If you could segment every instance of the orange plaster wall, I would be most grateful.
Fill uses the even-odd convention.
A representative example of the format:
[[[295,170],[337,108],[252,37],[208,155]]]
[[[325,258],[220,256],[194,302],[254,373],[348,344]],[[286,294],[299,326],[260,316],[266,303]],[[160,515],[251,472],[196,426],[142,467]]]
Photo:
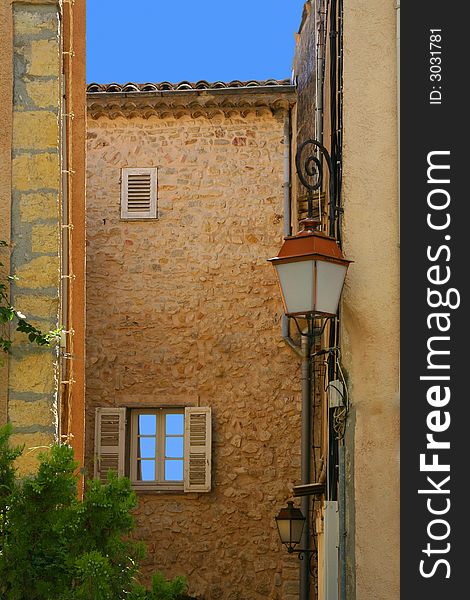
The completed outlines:
[[[73,229],[70,235],[72,249],[69,267],[69,272],[76,276],[71,283],[68,308],[70,325],[73,329],[73,376],[74,382],[71,388],[71,401],[70,405],[71,417],[71,444],[75,452],[75,457],[83,466],[84,456],[84,405],[85,383],[84,371],[85,363],[85,157],[86,113],[85,105],[86,71],[86,0],[75,0],[75,4],[64,4],[64,52],[73,50],[73,55],[64,55],[66,93],[68,100],[67,112],[73,112],[73,119],[68,118],[67,123],[69,128],[67,143],[70,149],[69,155],[69,168],[74,171],[69,178],[70,196],[70,220],[73,225]]]

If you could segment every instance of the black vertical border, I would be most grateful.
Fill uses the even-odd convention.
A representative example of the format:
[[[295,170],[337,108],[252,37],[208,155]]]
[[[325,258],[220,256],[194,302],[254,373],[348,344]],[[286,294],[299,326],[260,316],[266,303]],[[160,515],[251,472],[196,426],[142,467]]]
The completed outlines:
[[[401,315],[401,373],[400,378],[401,400],[401,599],[446,600],[452,598],[470,598],[467,582],[470,511],[467,506],[470,493],[470,472],[468,455],[470,450],[470,394],[467,379],[470,374],[468,308],[468,281],[470,274],[468,211],[470,194],[466,173],[470,173],[466,93],[468,76],[469,38],[465,3],[409,0],[400,7],[400,135]],[[445,411],[450,412],[451,424],[447,431],[435,434],[435,440],[450,441],[450,449],[437,451],[440,463],[450,464],[450,472],[421,472],[419,464],[420,454],[427,452],[429,463],[435,450],[426,450],[427,415],[436,408],[429,405],[426,395],[430,385],[449,385],[451,398],[447,406],[440,408],[443,420]],[[450,185],[436,185],[427,183],[428,152],[449,150],[451,155],[434,161],[450,164]],[[453,309],[444,307],[430,308],[427,301],[427,287],[445,292],[450,288],[458,289],[460,296],[460,307]],[[430,29],[441,29],[441,82],[430,80]],[[429,338],[438,335],[451,337],[449,341],[434,341],[432,347],[451,351],[435,361],[442,365],[450,364],[450,370],[428,370],[427,359]],[[451,202],[447,210],[430,211],[426,197],[432,188],[444,188],[451,194]],[[441,518],[448,522],[451,530],[448,537],[439,541],[430,539],[427,531],[430,521]],[[431,285],[427,278],[428,267],[439,264],[443,276],[448,265],[451,275],[448,284]],[[449,314],[451,326],[448,332],[439,332],[433,319],[429,329],[427,319],[433,311]],[[450,480],[440,489],[450,489],[450,494],[419,494],[418,489],[433,489],[426,476],[432,477],[438,486],[450,474]],[[434,213],[435,222],[444,222],[446,212],[451,216],[450,227],[444,231],[432,230],[427,223],[428,212]],[[450,382],[421,381],[420,375],[450,375]],[[429,96],[434,87],[442,92],[442,104],[430,104]],[[428,497],[434,510],[445,510],[448,497],[451,504],[448,512],[441,515],[431,515],[427,505]],[[445,535],[446,525],[435,523],[430,530],[436,535]],[[451,255],[443,248],[434,263],[427,258],[428,246],[433,257],[442,246],[448,246]],[[435,574],[427,578],[420,575],[420,562],[424,560],[422,571]],[[436,564],[439,559],[448,561],[450,574],[445,563]],[[433,553],[425,554],[428,542]]]

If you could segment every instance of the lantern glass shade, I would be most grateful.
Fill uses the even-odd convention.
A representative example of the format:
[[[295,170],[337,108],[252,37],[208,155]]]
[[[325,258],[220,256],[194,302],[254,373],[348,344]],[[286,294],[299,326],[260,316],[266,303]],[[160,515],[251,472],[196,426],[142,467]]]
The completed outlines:
[[[334,315],[338,312],[338,306],[346,274],[347,268],[345,264],[317,259],[280,261],[276,262],[275,266],[284,303],[285,312],[289,315],[317,314]]]
[[[276,518],[276,522],[281,542],[286,545],[289,551],[292,552],[294,547],[300,543],[305,522],[305,518],[300,510],[294,507],[292,502],[288,502],[288,507],[281,509],[281,510]]]
[[[330,262],[316,260],[317,273],[316,296],[316,301],[315,312],[330,314],[337,314],[339,302],[344,282],[346,275],[347,267],[341,264]]]
[[[311,260],[303,260],[305,261],[280,263],[275,264],[281,292],[287,314],[297,314],[306,312],[310,312],[314,310],[314,268],[315,261]]]

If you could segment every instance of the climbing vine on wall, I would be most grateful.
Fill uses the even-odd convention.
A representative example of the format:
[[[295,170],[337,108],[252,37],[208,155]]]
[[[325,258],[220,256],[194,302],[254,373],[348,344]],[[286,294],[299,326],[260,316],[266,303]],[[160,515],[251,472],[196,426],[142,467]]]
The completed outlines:
[[[16,320],[16,331],[23,333],[27,336],[29,341],[40,346],[46,346],[51,344],[51,342],[60,338],[61,329],[52,330],[46,333],[31,324],[23,314],[19,311],[10,303],[8,291],[10,282],[17,280],[16,276],[7,275],[5,279],[0,281],[0,351],[9,352],[11,348],[12,342],[9,336],[9,327],[7,327],[10,323]],[[0,247],[8,247],[7,243],[0,239]],[[0,268],[5,265],[0,261]]]

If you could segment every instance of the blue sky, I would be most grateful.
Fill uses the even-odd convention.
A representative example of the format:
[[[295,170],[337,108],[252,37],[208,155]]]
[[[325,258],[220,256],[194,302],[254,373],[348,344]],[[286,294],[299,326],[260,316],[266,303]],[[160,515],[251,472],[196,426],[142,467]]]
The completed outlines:
[[[134,81],[139,83],[165,81],[177,82],[183,80],[196,81],[202,79],[210,81],[239,79],[246,80],[290,77],[295,33],[299,27],[304,0],[235,0],[231,2],[208,0],[87,0],[87,81],[101,83]]]

